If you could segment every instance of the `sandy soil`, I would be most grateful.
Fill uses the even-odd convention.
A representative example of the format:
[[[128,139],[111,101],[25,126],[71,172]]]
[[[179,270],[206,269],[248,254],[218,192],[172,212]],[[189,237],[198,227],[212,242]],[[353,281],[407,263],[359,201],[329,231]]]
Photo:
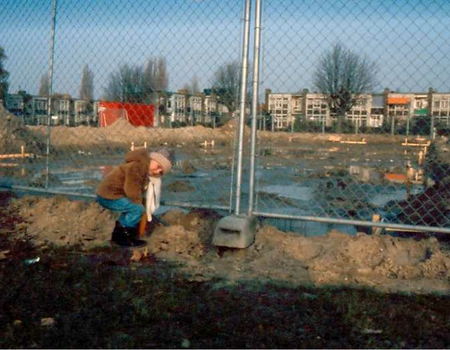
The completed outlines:
[[[4,109],[1,103],[0,106],[0,154],[20,153],[21,149],[21,146],[25,146],[26,152],[31,152],[35,154],[40,154],[46,148],[44,132],[42,135],[36,135],[25,127],[22,123],[21,120]]]
[[[50,135],[51,154],[55,156],[59,154],[84,152],[99,153],[111,152],[116,147],[129,147],[132,141],[137,146],[143,146],[145,141],[149,147],[164,144],[175,146],[194,146],[199,149],[206,140],[208,147],[212,147],[210,143],[214,140],[216,146],[228,146],[232,145],[236,136],[237,120],[232,120],[220,128],[215,129],[199,126],[170,129],[156,128],[134,127],[123,118],[118,120],[110,126],[102,128],[82,126],[75,127],[57,126],[52,127]],[[19,152],[21,146],[25,146],[28,153],[32,152],[38,156],[46,152],[47,134],[48,130],[47,126],[24,126],[20,119],[10,113],[0,106],[0,153],[8,153]],[[397,143],[405,138],[401,136],[381,135],[323,135],[319,133],[308,133],[294,134],[286,132],[276,132],[262,131],[258,133],[262,145],[271,147],[279,145],[309,143],[330,141],[330,136],[335,143],[340,140],[347,141],[360,141],[364,138],[368,142],[375,142],[379,144],[388,144]],[[246,125],[245,130],[246,139],[249,139],[250,130]]]
[[[331,232],[325,236],[305,238],[299,234],[282,232],[272,227],[262,227],[258,229],[255,244],[244,250],[221,250],[211,245],[212,235],[217,216],[205,211],[194,211],[188,214],[173,210],[162,217],[170,223],[169,227],[157,226],[147,239],[149,247],[132,256],[137,261],[149,252],[158,258],[178,262],[181,269],[190,274],[194,280],[212,279],[218,277],[225,278],[225,284],[248,279],[270,280],[292,284],[333,285],[346,285],[372,287],[380,290],[424,293],[437,292],[448,293],[450,258],[448,251],[434,238],[418,240],[361,234],[350,236],[337,232]],[[15,200],[10,204],[26,220],[23,224],[26,234],[38,245],[80,245],[86,249],[107,245],[116,216],[93,203],[73,201],[58,196],[51,198],[25,197]],[[189,145],[199,148],[201,143],[213,141],[231,151],[236,129],[235,120],[216,130],[199,126],[177,129],[148,129],[141,127],[135,128],[122,119],[107,128],[79,127],[53,127],[51,135],[52,155],[79,152],[84,149],[90,152],[110,152],[116,146],[128,146],[134,141],[138,147],[146,141],[150,147],[165,143],[182,147]],[[20,146],[24,145],[28,151],[38,155],[45,152],[47,127],[24,126],[13,116],[0,109],[0,153],[20,152]],[[266,158],[275,162],[282,156],[276,153],[277,145],[288,145],[298,148],[300,144],[325,143],[330,148],[330,135],[312,134],[298,134],[262,132],[260,138],[263,153],[266,146],[270,152]],[[345,135],[337,138],[358,141],[364,136],[368,143],[374,142],[386,148],[388,157],[392,157],[392,144],[401,141],[403,137],[379,136]],[[172,191],[192,191],[190,187],[182,183],[175,183]],[[291,157],[294,162],[298,154],[292,153]],[[185,168],[186,173],[193,172],[193,168]],[[318,159],[310,159],[317,165]],[[327,158],[323,162],[329,163],[331,159]]]
[[[272,227],[259,227],[254,244],[246,249],[220,249],[211,245],[214,226],[219,218],[216,213],[196,209],[188,214],[175,210],[164,214],[162,218],[169,223],[168,227],[153,225],[153,232],[147,234],[148,245],[146,249],[136,250],[131,258],[137,262],[149,253],[157,258],[177,263],[180,269],[188,273],[192,280],[199,281],[221,278],[224,284],[230,284],[245,280],[275,281],[292,285],[345,285],[369,287],[388,292],[449,293],[449,282],[450,254],[436,238],[418,240],[380,235],[369,235],[362,233],[352,236],[335,231],[329,232],[326,236],[306,237],[299,234],[282,232]],[[79,245],[86,250],[107,246],[116,216],[93,202],[72,201],[60,196],[48,198],[26,196],[11,202],[10,209],[18,211],[25,222],[21,224],[25,236],[29,237],[37,246],[54,245]]]

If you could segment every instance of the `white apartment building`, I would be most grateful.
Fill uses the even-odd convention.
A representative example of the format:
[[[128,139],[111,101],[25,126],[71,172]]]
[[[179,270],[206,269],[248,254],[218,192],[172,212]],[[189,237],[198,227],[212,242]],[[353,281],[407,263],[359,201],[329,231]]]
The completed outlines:
[[[203,97],[204,96],[200,95],[189,96],[189,105],[188,109],[189,113],[189,117],[188,115],[189,120],[192,124],[196,122],[204,121],[203,114]]]
[[[384,120],[384,96],[381,94],[374,94],[372,95],[371,96],[371,107],[367,120],[367,126],[373,128],[378,128],[382,127]]]
[[[293,122],[292,109],[292,94],[288,93],[273,93],[269,94],[268,109],[273,118],[274,128],[278,130],[286,128]]]
[[[433,93],[431,96],[431,115],[436,119],[434,120],[445,124],[446,126],[450,125],[450,94],[437,93]]]
[[[52,124],[57,125],[70,125],[71,111],[71,100],[70,95],[66,97],[56,98],[52,98]]]
[[[353,124],[359,127],[364,126],[368,126],[370,123],[370,116],[372,108],[372,95],[368,94],[362,94],[357,100],[352,107],[346,114],[345,119],[349,121]]]
[[[305,117],[307,121],[312,121],[318,123],[327,125],[331,125],[332,120],[331,117],[330,109],[328,106],[327,98],[325,95],[317,93],[308,93],[303,96],[305,100]]]
[[[414,99],[414,94],[410,93],[409,94],[399,93],[389,93],[387,96],[386,109],[387,119],[392,120],[405,121],[413,115]]]
[[[420,115],[422,114],[418,111],[424,110],[429,108],[429,94],[418,93],[413,95],[415,96],[414,97],[412,101],[413,113],[413,115]]]
[[[78,125],[82,123],[89,125],[94,121],[92,117],[95,115],[90,112],[90,102],[85,100],[75,100],[74,103],[73,113],[74,123],[76,125]]]
[[[301,93],[294,94],[288,93],[268,93],[267,98],[268,112],[273,116],[274,129],[278,130],[285,129],[292,126],[295,122],[296,118],[299,118],[304,113],[303,100]]]
[[[293,94],[292,97],[292,112],[294,116],[295,117],[299,117],[303,115],[304,115],[304,107],[303,98],[301,94]]]
[[[346,114],[346,120],[359,127],[363,126],[379,128],[388,120],[405,121],[414,116],[425,116],[429,115],[428,109],[429,105],[430,94],[424,93],[398,93],[385,91],[385,94],[363,94],[360,98]],[[326,95],[318,93],[310,93],[305,90],[302,94],[280,93],[272,93],[271,90],[266,90],[266,98],[268,111],[272,116],[274,120],[274,129],[280,130],[288,128],[300,115],[308,121],[329,126],[335,121],[337,116],[331,113]],[[440,120],[450,121],[450,94],[439,94],[433,93],[434,113]]]
[[[46,124],[46,120],[48,111],[48,97],[34,96],[32,97],[31,106],[31,123],[34,124],[40,125],[41,124]]]
[[[197,123],[212,123],[213,121],[211,117],[213,112],[219,116],[228,113],[228,109],[217,101],[216,97],[200,93],[193,95],[189,95],[186,90],[181,90],[173,94],[167,99],[167,112],[170,118],[171,122],[183,122],[190,125],[193,125]]]
[[[169,114],[170,120],[172,122],[186,122],[186,95],[181,93],[173,93],[167,101],[167,110]]]
[[[215,97],[210,95],[206,95],[204,99],[204,105],[205,123],[209,123],[212,122],[212,115],[215,113],[219,114],[218,113],[218,105],[217,101]]]
[[[228,108],[224,105],[218,102],[215,96],[207,95],[206,94],[203,100],[203,104],[204,122],[207,123],[212,123],[214,124],[218,121],[212,117],[214,115],[220,119],[224,114],[228,114]]]

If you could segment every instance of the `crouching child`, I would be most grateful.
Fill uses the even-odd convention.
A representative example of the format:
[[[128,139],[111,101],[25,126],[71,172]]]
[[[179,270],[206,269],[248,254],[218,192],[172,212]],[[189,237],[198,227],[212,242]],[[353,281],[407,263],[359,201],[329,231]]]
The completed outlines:
[[[123,247],[137,247],[144,246],[146,242],[138,239],[138,226],[142,217],[146,210],[143,204],[143,193],[149,184],[150,177],[158,178],[170,172],[173,162],[173,152],[167,148],[163,147],[157,150],[149,152],[147,149],[139,149],[128,152],[125,158],[125,163],[120,164],[107,174],[98,187],[96,192],[97,196],[97,202],[103,207],[113,211],[120,212],[121,214],[112,233],[111,242]]]

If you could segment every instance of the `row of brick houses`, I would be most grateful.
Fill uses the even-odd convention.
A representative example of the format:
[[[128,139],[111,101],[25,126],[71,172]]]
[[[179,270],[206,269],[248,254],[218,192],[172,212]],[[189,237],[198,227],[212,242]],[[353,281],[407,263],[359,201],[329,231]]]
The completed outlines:
[[[222,104],[218,102],[217,98],[212,93],[200,93],[190,94],[185,90],[180,90],[175,93],[168,93],[158,94],[158,111],[165,111],[159,114],[159,118],[160,122],[165,124],[169,123],[177,123],[191,125],[199,123],[208,124],[213,124],[216,120],[215,116],[220,118],[224,115],[228,115],[229,113],[228,109]]]
[[[431,117],[435,123],[443,123],[448,127],[450,120],[450,93],[439,93],[430,88],[428,93],[400,93],[385,89],[384,93],[362,95],[355,105],[346,114],[345,119],[355,125],[375,128],[379,128],[386,124],[390,125],[393,121],[398,122],[408,122],[411,117]],[[337,117],[331,113],[325,94],[310,92],[306,89],[299,93],[276,93],[269,89],[265,90],[265,106],[267,111],[272,117],[274,129],[280,130],[292,127],[296,120],[304,120],[319,123],[330,127]]]
[[[410,118],[419,116],[432,118],[434,123],[442,123],[448,127],[450,123],[450,93],[439,93],[431,89],[426,93],[404,93],[394,92],[387,89],[382,93],[362,95],[358,102],[346,114],[346,119],[355,125],[362,127],[379,128],[394,121],[399,122],[407,122]],[[325,95],[309,91],[305,89],[298,93],[276,93],[266,88],[265,95],[265,108],[270,116],[274,130],[292,129],[294,122],[302,120],[327,126],[331,126],[336,118],[331,112]],[[214,116],[221,117],[229,114],[227,108],[218,102],[216,97],[210,93],[189,94],[186,90],[180,90],[175,93],[159,93],[155,95],[156,109],[155,126],[177,123],[187,125],[215,123]],[[99,121],[98,114],[98,101],[92,102],[73,98],[69,95],[63,94],[52,96],[51,125],[65,125],[69,126],[86,125],[97,126]],[[31,96],[22,91],[16,94],[7,94],[6,99],[6,108],[13,113],[21,117],[26,124],[35,125],[47,125],[48,105],[48,98],[41,96]]]
[[[192,95],[183,89],[175,93],[161,93],[155,94],[155,102],[157,102],[156,117],[157,122],[155,126],[159,126],[159,123],[164,124],[178,123],[182,124],[191,125],[199,123],[211,123],[215,122],[214,116],[220,117],[228,112],[227,108],[218,102],[214,95],[201,93]],[[98,125],[99,101],[89,101],[73,98],[69,95],[65,94],[58,95],[53,96],[51,100],[52,105],[50,113],[52,125],[64,125],[68,126],[89,125],[94,126]],[[41,96],[31,96],[22,91],[16,94],[8,94],[6,97],[6,109],[18,116],[21,117],[25,124],[32,125],[48,125],[48,98]]]
[[[78,125],[85,124],[87,125],[96,124],[98,120],[97,103],[79,99],[72,99],[70,95],[56,95],[52,97],[51,102],[52,104],[50,113],[52,125]],[[25,124],[32,125],[48,125],[48,98],[43,96],[32,96],[22,92],[15,94],[7,94],[5,106],[7,110],[21,118]]]

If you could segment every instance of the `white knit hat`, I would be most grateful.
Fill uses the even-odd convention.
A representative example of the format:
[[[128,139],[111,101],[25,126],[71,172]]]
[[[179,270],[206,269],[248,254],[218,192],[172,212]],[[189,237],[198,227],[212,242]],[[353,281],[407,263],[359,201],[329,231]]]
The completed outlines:
[[[155,151],[151,152],[150,153],[150,158],[158,162],[162,166],[164,173],[164,174],[169,173],[172,167],[172,165],[174,161],[174,156],[172,151],[166,147],[163,147]]]

